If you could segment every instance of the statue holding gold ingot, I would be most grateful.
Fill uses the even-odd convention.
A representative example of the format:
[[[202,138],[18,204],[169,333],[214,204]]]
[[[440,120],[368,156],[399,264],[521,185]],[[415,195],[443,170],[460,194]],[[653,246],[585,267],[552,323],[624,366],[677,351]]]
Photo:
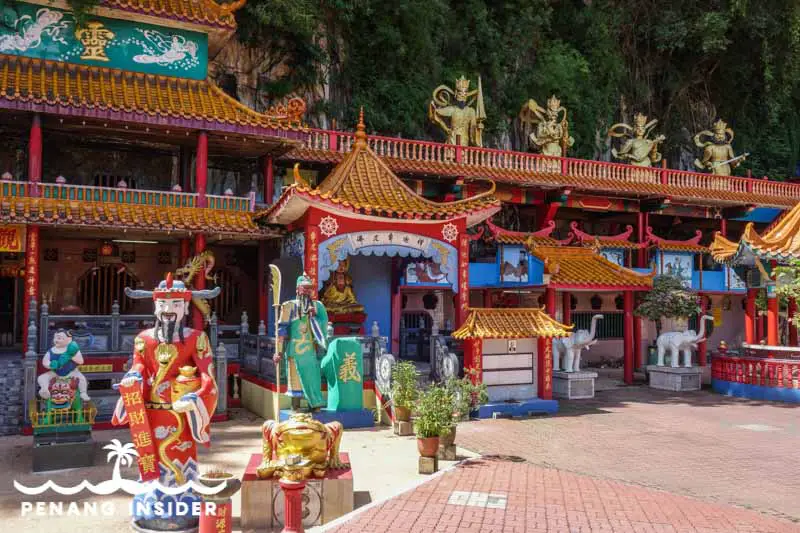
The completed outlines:
[[[455,91],[445,85],[438,86],[433,92],[432,99],[429,105],[429,119],[440,127],[448,137],[446,143],[463,146],[475,146],[482,147],[482,133],[486,116],[483,99],[481,80],[479,76],[477,90],[469,91],[470,81],[463,76],[456,81]]]

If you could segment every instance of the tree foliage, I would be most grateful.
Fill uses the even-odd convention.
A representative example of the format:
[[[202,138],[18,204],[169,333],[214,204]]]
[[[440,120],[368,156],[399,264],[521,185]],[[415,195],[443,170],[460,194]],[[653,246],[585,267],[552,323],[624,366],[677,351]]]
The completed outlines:
[[[440,139],[439,132],[427,123],[426,107],[433,88],[443,83],[451,85],[457,76],[482,77],[488,116],[486,137],[494,146],[522,148],[514,119],[523,103],[531,96],[541,103],[556,92],[570,111],[570,122],[576,141],[572,156],[591,158],[608,153],[604,135],[609,125],[640,111],[660,120],[659,131],[668,136],[666,151],[671,167],[689,166],[692,158],[691,136],[721,116],[736,130],[735,149],[752,153],[748,163],[755,175],[786,176],[794,173],[800,147],[800,3],[786,0],[734,0],[653,2],[649,0],[589,0],[566,2],[539,0],[492,2],[485,0],[411,0],[389,3],[372,0],[251,0],[238,15],[241,39],[254,46],[269,48],[288,68],[274,74],[264,90],[287,92],[327,83],[330,90],[318,103],[326,114],[345,124],[353,123],[359,106],[365,106],[369,129],[385,134]]]
[[[684,286],[680,278],[669,275],[659,275],[653,279],[653,289],[645,294],[634,314],[652,320],[658,324],[662,318],[669,318],[676,319],[688,318],[701,312],[697,296]]]

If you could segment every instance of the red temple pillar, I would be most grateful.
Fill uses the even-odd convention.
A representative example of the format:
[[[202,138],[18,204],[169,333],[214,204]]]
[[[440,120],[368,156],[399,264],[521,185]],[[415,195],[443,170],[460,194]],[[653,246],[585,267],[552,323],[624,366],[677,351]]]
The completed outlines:
[[[642,318],[634,315],[633,320],[633,351],[634,369],[645,367],[645,361],[643,360],[642,341]]]
[[[624,291],[624,374],[624,380],[626,384],[633,384],[634,375],[633,328],[634,330],[633,310],[633,292],[629,290]]]
[[[459,289],[457,301],[456,316],[456,323],[453,330],[460,328],[466,319],[469,307],[469,247],[470,239],[468,235],[462,234],[459,238]]]
[[[637,223],[638,243],[645,243],[645,231],[649,221],[649,217],[647,213],[639,212],[637,215]],[[647,249],[643,246],[639,246],[637,253],[637,268],[646,268],[646,257]]]
[[[402,274],[401,269],[401,261],[395,257],[392,261],[391,312],[391,320],[392,325],[390,333],[391,347],[391,353],[400,358],[400,329],[402,313],[402,294],[400,288],[400,279]]]
[[[708,340],[698,345],[697,356],[697,365],[703,367],[707,365]],[[702,317],[706,315],[708,310],[707,299],[704,295],[700,295],[700,312],[697,317],[698,328],[702,323],[703,319]]]
[[[767,295],[767,344],[771,346],[778,346],[779,344],[778,326],[779,308],[779,300],[776,293],[768,290]]]
[[[188,238],[180,239],[179,260],[180,265],[186,264],[191,255],[191,243]]]
[[[721,236],[726,237],[727,237],[727,219],[723,218],[720,221],[720,231]]]
[[[262,175],[264,182],[264,204],[271,205],[274,194],[274,179],[273,158],[270,156],[265,156],[262,160]]]
[[[757,312],[756,315],[756,332],[755,343],[757,344],[766,339],[764,334],[765,328],[765,316]]]
[[[27,348],[27,337],[30,318],[30,300],[33,296],[39,304],[39,225],[27,225],[27,232],[25,254],[25,294],[23,304],[23,326],[22,331],[23,353]],[[28,149],[28,181],[34,184],[29,191],[32,197],[40,196],[37,184],[41,182],[43,149],[41,119],[39,114],[34,114],[31,125]]]
[[[267,267],[266,260],[266,242],[262,240],[258,244],[257,252],[258,256],[257,260],[258,270],[257,276],[258,290],[259,321],[268,324],[268,316],[269,308],[268,301],[269,297],[268,292]]]
[[[198,195],[197,203],[198,207],[207,207],[207,200],[206,196],[207,192],[208,162],[208,138],[206,132],[201,131],[198,135],[196,153],[196,182],[195,191]]]
[[[313,286],[313,292],[312,299],[318,299],[318,258],[319,232],[319,227],[310,225],[305,227],[305,242],[304,273],[312,280]]]
[[[745,343],[750,344],[756,344],[756,305],[755,305],[758,289],[749,288],[751,289],[747,289],[746,298],[746,305],[745,312],[746,310],[745,323]]]
[[[552,399],[552,370],[553,366],[552,343],[552,338],[537,338],[537,389],[539,398],[548,400]],[[555,317],[556,307],[556,299],[555,288],[545,288],[544,300],[546,313],[552,317]]]
[[[787,318],[791,320],[788,323],[788,342],[789,346],[798,346],[798,331],[797,327],[793,325],[791,321],[795,316],[797,312],[797,303],[795,299],[791,298],[788,301]]]
[[[566,325],[572,325],[571,311],[571,302],[572,298],[570,292],[562,292],[562,323]]]
[[[468,338],[464,340],[464,363],[465,371],[470,372],[472,382],[476,385],[483,382],[482,367],[482,339],[478,338]]]

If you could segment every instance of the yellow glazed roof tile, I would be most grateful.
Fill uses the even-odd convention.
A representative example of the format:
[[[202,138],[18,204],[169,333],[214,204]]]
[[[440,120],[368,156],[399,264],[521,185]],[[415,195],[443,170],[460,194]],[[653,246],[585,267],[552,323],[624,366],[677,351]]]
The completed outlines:
[[[236,23],[233,13],[245,4],[245,0],[241,0],[231,3],[221,4],[211,0],[103,0],[102,5],[104,7],[148,15],[167,18],[183,22],[219,27],[232,30],[236,28]]]
[[[12,104],[40,104],[65,110],[74,109],[91,113],[104,112],[103,117],[107,117],[107,112],[119,113],[121,121],[126,113],[172,120],[179,126],[183,120],[201,120],[212,130],[216,124],[271,129],[305,129],[301,122],[306,104],[299,98],[292,99],[284,106],[277,106],[262,114],[247,107],[226,94],[209,80],[196,80],[132,72],[115,69],[66,63],[0,54],[0,106],[4,100]]]
[[[719,262],[733,262],[741,253],[749,253],[759,258],[768,260],[785,261],[793,259],[800,259],[800,204],[797,204],[788,212],[761,235],[756,232],[753,222],[748,223],[739,242],[730,241],[718,233],[714,237],[710,250],[712,257]]]
[[[548,315],[543,309],[535,308],[471,308],[468,316],[461,328],[454,332],[452,336],[457,339],[480,338],[515,339],[537,337],[564,337],[569,335],[572,327],[560,323]]]
[[[138,205],[10,196],[0,196],[0,223],[34,223],[39,225],[106,227],[116,229],[135,229],[166,232],[181,231],[201,231],[211,234],[219,234],[233,236],[247,236],[253,238],[276,236],[278,234],[254,223],[250,212],[190,207],[166,207],[155,205]]]
[[[584,288],[620,288],[645,289],[652,287],[652,280],[654,273],[642,274],[616,264],[597,253],[592,248],[579,246],[540,246],[531,242],[528,246],[529,252],[544,262],[545,268],[545,273],[550,274],[550,286],[559,287]]]

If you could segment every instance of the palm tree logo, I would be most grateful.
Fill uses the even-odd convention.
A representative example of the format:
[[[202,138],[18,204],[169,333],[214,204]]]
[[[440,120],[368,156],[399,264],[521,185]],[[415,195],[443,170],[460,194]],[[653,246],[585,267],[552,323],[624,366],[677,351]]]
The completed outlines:
[[[114,458],[116,459],[113,470],[112,481],[121,482],[122,478],[120,470],[120,466],[129,466],[133,464],[134,457],[138,457],[138,454],[133,443],[127,443],[123,445],[118,439],[112,439],[110,443],[102,448],[109,451],[107,458],[108,463]]]

